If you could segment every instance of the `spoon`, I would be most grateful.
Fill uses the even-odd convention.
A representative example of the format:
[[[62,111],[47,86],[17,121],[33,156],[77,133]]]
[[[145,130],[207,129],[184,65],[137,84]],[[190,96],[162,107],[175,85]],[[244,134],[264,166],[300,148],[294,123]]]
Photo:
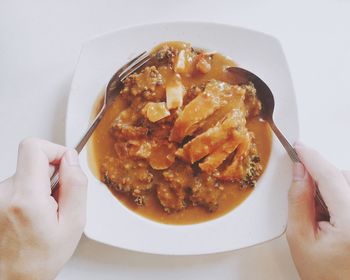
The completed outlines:
[[[250,71],[237,67],[229,67],[225,69],[234,75],[233,77],[235,84],[243,84],[251,81],[254,85],[257,91],[256,94],[260,101],[261,101],[262,107],[260,114],[260,117],[267,122],[270,126],[272,130],[279,140],[287,152],[292,161],[301,163],[297,153],[293,147],[284,136],[278,128],[274,122],[273,117],[274,107],[275,105],[273,93],[264,81]],[[327,207],[323,199],[318,187],[316,185],[316,191],[315,195],[318,203],[321,208],[317,210],[319,210],[320,218],[329,220],[329,212]]]

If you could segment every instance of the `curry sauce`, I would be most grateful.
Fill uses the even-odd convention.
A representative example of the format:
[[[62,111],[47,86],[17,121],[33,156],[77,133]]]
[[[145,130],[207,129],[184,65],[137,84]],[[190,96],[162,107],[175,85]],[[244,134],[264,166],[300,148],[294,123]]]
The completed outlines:
[[[123,204],[136,213],[156,221],[169,224],[191,224],[210,220],[223,215],[239,205],[254,189],[256,182],[263,172],[267,164],[271,148],[271,134],[268,124],[258,118],[262,104],[256,99],[254,84],[234,85],[234,78],[225,71],[226,67],[236,65],[233,61],[217,53],[211,53],[193,49],[189,44],[181,42],[167,42],[156,47],[153,52],[154,58],[146,67],[126,80],[120,94],[108,110],[93,135],[89,150],[91,161],[95,175],[108,186],[111,191]]]

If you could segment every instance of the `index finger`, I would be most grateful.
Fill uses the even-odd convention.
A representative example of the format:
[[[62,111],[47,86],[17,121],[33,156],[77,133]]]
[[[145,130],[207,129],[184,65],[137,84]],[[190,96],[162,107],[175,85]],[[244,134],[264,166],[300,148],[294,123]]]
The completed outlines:
[[[60,162],[60,160],[67,149],[66,147],[56,144],[50,142],[45,140],[33,138],[29,138],[22,141],[19,146],[18,155],[17,168],[15,176],[15,180],[20,181],[20,189],[19,191],[27,193],[34,193],[32,192],[47,194],[51,194],[49,172],[50,164],[56,164]]]

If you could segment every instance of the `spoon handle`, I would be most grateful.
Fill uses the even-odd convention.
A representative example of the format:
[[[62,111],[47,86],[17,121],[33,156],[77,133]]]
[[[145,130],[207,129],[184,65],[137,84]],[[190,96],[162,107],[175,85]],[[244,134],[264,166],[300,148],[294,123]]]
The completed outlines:
[[[287,152],[293,162],[301,162],[298,155],[293,147],[284,136],[272,120],[269,123],[274,133],[277,137]]]
[[[284,136],[272,120],[270,121],[269,122],[270,126],[274,133],[277,137],[287,152],[293,162],[301,162],[298,155],[293,147]],[[318,203],[320,207],[319,212],[320,217],[323,219],[329,220],[330,215],[329,214],[328,208],[324,201],[317,185],[316,184],[316,189],[315,196]]]

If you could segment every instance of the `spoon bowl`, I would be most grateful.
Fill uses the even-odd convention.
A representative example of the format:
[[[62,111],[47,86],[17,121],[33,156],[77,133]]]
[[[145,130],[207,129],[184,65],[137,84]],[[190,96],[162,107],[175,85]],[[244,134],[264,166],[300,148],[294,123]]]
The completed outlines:
[[[260,117],[267,122],[268,122],[271,128],[287,152],[293,162],[301,162],[295,150],[289,142],[278,128],[274,122],[273,118],[273,114],[275,105],[273,93],[268,86],[263,80],[253,73],[249,71],[242,68],[236,67],[228,67],[226,69],[228,73],[232,74],[232,79],[235,84],[245,84],[249,82],[253,83],[256,89],[256,94],[261,103],[262,106],[260,114]],[[327,207],[317,186],[315,195],[318,205],[320,206],[319,211],[320,216],[322,219],[329,220],[329,212]]]
[[[265,82],[253,73],[242,68],[236,67],[229,67],[225,69],[231,73],[235,75],[238,80],[242,83],[252,82],[257,90],[256,94],[262,104],[262,108],[260,113],[260,117],[267,121],[273,121],[273,115],[275,104],[274,97],[270,89]]]

